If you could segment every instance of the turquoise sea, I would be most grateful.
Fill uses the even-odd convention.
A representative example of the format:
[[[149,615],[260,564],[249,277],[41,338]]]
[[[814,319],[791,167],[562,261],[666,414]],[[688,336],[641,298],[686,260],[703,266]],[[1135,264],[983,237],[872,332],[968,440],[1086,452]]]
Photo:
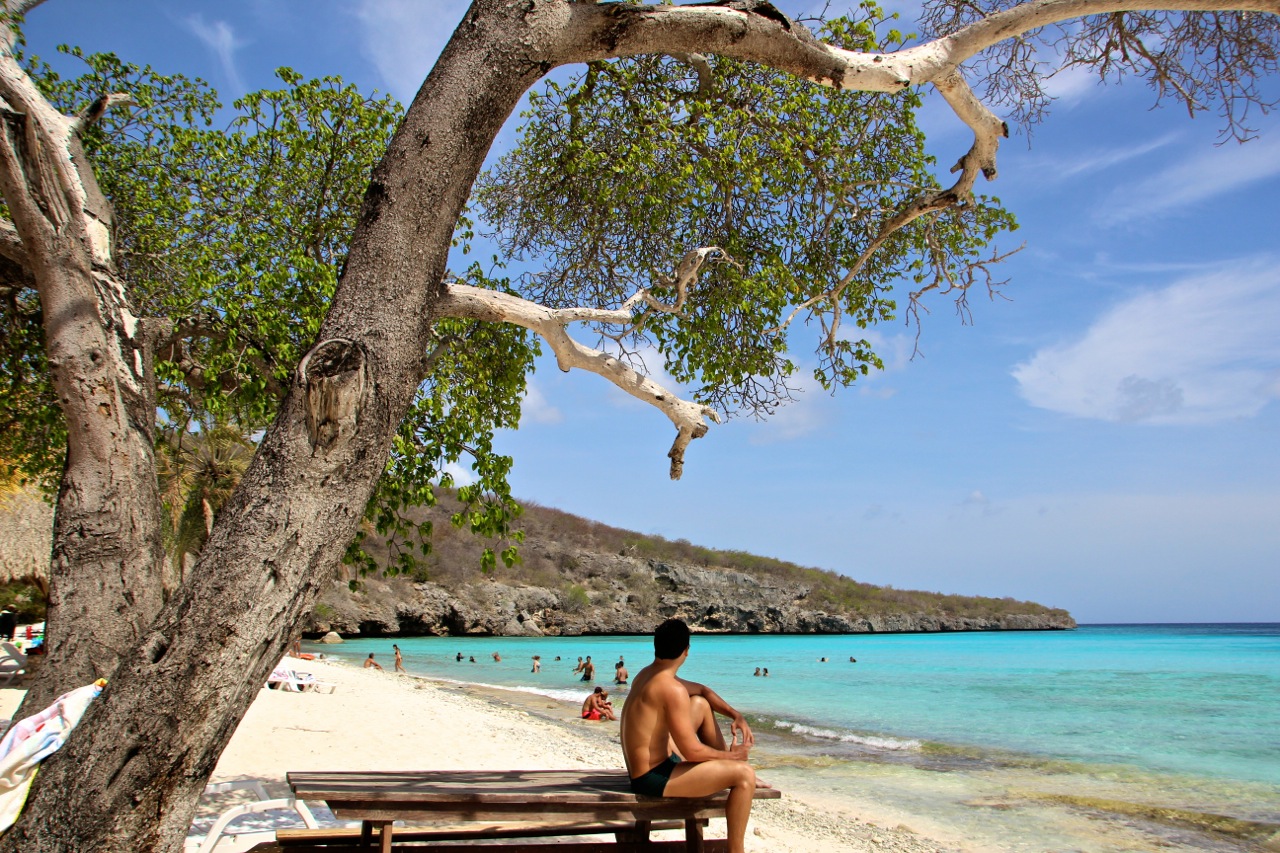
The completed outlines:
[[[1183,823],[1199,815],[1222,815],[1244,823],[1234,828],[1256,843],[1280,826],[1280,624],[1090,625],[1066,632],[1006,632],[915,635],[695,636],[682,675],[712,686],[753,721],[765,761],[835,795],[896,796],[905,809],[937,814],[952,825],[970,818],[974,804],[1013,790],[1038,802],[1088,799],[1091,808],[1104,801],[1133,810],[1172,809]],[[622,655],[633,673],[653,658],[648,637],[451,638],[366,638],[309,649],[358,664],[371,652],[390,670],[397,642],[410,673],[435,679],[492,686],[577,703],[585,686],[570,673],[578,657],[590,655],[597,664],[597,683],[611,685],[614,663]],[[542,656],[542,673],[529,672],[534,654]],[[941,795],[960,781],[973,782],[966,790]],[[1237,849],[1229,832],[1219,849]],[[937,773],[952,774],[945,787],[937,784]],[[753,675],[757,667],[768,669],[768,677]]]

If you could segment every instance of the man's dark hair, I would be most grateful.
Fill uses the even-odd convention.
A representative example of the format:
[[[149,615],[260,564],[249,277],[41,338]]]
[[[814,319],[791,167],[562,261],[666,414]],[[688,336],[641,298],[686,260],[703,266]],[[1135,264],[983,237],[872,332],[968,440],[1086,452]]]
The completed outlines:
[[[673,618],[665,621],[654,631],[654,638],[655,658],[669,660],[677,659],[689,647],[690,631],[687,625],[682,620]]]

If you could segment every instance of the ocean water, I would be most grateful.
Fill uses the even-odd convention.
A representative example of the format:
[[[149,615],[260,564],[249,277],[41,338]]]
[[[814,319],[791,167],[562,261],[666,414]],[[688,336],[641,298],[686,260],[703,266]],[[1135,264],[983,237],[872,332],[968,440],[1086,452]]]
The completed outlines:
[[[682,676],[710,685],[751,719],[762,746],[783,766],[809,760],[824,768],[829,789],[855,789],[874,776],[883,791],[897,784],[885,774],[919,770],[1003,776],[1004,784],[1036,782],[1044,792],[1137,803],[1280,826],[1280,624],[1090,625],[1073,631],[897,635],[745,636],[695,635]],[[632,674],[653,659],[648,637],[361,639],[334,646],[307,647],[357,664],[371,652],[390,670],[393,642],[400,644],[408,672],[431,678],[499,687],[576,703],[585,695],[584,685],[570,673],[579,656],[591,655],[597,666],[596,684],[611,685],[614,662],[623,655]],[[534,654],[542,656],[542,673],[529,672]],[[768,669],[768,677],[753,675],[757,667]]]

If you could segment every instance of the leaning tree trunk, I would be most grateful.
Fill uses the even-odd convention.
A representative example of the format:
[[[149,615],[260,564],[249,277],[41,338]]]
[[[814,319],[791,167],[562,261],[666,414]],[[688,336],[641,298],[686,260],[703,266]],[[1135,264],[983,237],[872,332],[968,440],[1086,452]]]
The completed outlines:
[[[198,797],[222,750],[340,559],[389,456],[391,442],[417,387],[455,223],[491,143],[523,93],[547,68],[492,46],[519,45],[530,28],[516,8],[483,1],[473,7],[416,98],[370,183],[340,286],[317,343],[303,360],[278,415],[229,503],[224,506],[192,575],[167,604],[139,647],[129,654],[64,748],[39,773],[22,819],[0,841],[0,851],[164,851],[181,849]]]
[[[111,253],[111,217],[77,141],[78,123],[51,109],[8,53],[0,55],[0,113],[0,183],[41,300],[46,349],[68,434],[66,463],[55,510],[44,662],[18,714],[26,714],[47,705],[57,694],[113,673],[122,656],[137,645],[161,607],[163,557],[153,441],[154,415],[149,351],[140,322],[131,314]]]

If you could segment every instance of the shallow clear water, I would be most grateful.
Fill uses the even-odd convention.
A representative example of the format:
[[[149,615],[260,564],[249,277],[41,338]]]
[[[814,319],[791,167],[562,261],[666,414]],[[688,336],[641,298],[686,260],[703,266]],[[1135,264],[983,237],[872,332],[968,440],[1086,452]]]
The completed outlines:
[[[756,721],[757,730],[776,734],[782,749],[850,760],[900,762],[946,770],[973,765],[1031,768],[1042,777],[1061,775],[1100,786],[1120,781],[1139,786],[1144,800],[1161,798],[1176,806],[1246,815],[1255,820],[1280,820],[1280,624],[1085,626],[1074,631],[915,635],[695,636],[682,676],[709,684]],[[548,637],[544,638],[420,638],[355,640],[336,646],[307,648],[358,662],[372,651],[389,670],[392,641],[400,644],[410,673],[536,692],[567,701],[580,701],[584,687],[570,672],[579,655],[593,655],[599,684],[611,684],[614,662],[623,654],[633,673],[653,658],[648,637]],[[535,676],[529,670],[532,654],[542,655],[543,671]],[[769,678],[753,676],[756,667],[768,667]]]

